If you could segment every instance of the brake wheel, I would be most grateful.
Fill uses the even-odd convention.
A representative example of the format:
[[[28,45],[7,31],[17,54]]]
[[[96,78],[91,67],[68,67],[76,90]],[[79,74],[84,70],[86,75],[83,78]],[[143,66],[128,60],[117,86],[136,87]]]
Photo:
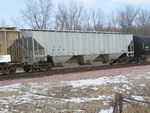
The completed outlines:
[[[9,69],[9,74],[15,74],[16,72],[16,66],[10,66]]]

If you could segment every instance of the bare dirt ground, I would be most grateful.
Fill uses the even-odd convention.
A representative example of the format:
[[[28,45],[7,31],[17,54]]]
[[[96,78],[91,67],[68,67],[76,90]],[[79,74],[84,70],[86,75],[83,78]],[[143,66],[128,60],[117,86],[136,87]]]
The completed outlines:
[[[141,66],[143,67],[138,67],[118,69],[104,70],[87,72],[62,75],[43,78],[26,79],[22,79],[10,81],[1,81],[0,84],[1,85],[0,90],[0,112],[3,113],[111,113],[113,109],[112,107],[112,103],[114,99],[114,92],[122,93],[124,96],[143,101],[150,101],[150,66]],[[150,113],[150,111],[145,112]]]

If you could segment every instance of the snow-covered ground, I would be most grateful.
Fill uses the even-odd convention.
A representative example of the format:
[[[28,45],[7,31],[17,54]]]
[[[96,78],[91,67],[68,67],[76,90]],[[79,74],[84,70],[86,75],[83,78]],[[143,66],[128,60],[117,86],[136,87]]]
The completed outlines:
[[[104,85],[118,83],[127,83],[128,81],[127,77],[123,75],[118,75],[120,76],[110,77],[112,76],[108,77],[103,77],[94,79],[80,80],[76,81],[62,82],[63,84],[70,85],[74,87],[80,87],[87,86],[85,87],[93,85],[94,86]]]
[[[142,70],[138,71],[134,71],[130,73],[126,74],[122,74],[114,76],[107,77],[103,77],[91,79],[71,81],[64,81],[53,83],[46,83],[42,82],[32,83],[18,83],[6,86],[4,86],[0,87],[0,112],[5,113],[12,113],[10,112],[20,113],[22,110],[22,113],[30,113],[28,112],[37,113],[43,112],[46,113],[56,113],[60,112],[65,113],[69,112],[74,113],[112,113],[113,109],[111,103],[114,99],[114,93],[116,92],[121,93],[128,97],[138,100],[142,101],[150,98],[146,98],[142,95],[149,95],[150,89],[150,70]]]

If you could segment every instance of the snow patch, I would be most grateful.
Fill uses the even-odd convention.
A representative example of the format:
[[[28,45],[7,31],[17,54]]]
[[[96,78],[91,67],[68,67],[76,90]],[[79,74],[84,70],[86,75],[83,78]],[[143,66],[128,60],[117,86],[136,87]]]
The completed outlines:
[[[144,101],[143,100],[145,99],[141,96],[132,95],[131,97],[136,100]]]
[[[102,110],[98,113],[112,113],[113,112],[113,108],[112,107],[109,109]]]
[[[6,105],[6,104],[9,105],[7,104],[14,105],[26,103],[33,103],[33,100],[28,97],[12,98],[14,97],[4,97],[6,98],[2,98],[0,101],[0,103]]]
[[[6,86],[4,86],[0,87],[0,92],[5,92],[18,91],[18,89],[22,87],[23,85],[20,83],[16,84],[14,84]]]
[[[90,89],[96,90],[100,89],[98,88],[94,87]]]
[[[128,90],[129,90],[133,89],[126,84],[124,84],[123,87],[124,88]]]
[[[104,96],[100,96],[96,98],[77,98],[65,99],[62,100],[69,102],[74,102],[79,103],[91,101],[96,100],[104,100],[110,98],[111,98],[111,96],[107,96],[103,95]]]
[[[30,83],[28,84],[29,86],[29,91],[33,93],[40,93],[38,92],[42,93],[46,93],[51,86],[52,88],[52,85],[50,85],[47,83],[42,84],[44,83]]]
[[[46,96],[38,95],[27,92],[25,92],[19,91],[20,94],[22,94],[22,96],[18,96],[17,98],[17,96],[13,96],[13,95],[10,97],[5,97],[0,99],[0,104],[6,105],[10,104],[14,105],[28,103],[35,103],[35,100],[34,99],[38,100],[36,99],[38,99],[42,101],[42,99],[49,98]]]
[[[80,87],[85,86],[96,85],[94,86],[103,85],[107,85],[113,83],[111,84],[116,83],[128,83],[128,80],[126,76],[120,75],[119,76],[111,77],[103,77],[95,79],[80,80],[76,81],[62,82],[61,81],[62,85],[72,85],[74,87]]]
[[[146,77],[144,78],[146,79],[150,79],[150,77],[148,76]]]
[[[139,86],[143,87],[147,86],[145,84],[140,84]]]

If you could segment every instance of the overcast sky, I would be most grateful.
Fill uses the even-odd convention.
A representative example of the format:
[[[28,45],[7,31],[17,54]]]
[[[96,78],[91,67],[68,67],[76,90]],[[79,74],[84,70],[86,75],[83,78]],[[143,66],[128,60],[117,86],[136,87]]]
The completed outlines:
[[[123,7],[127,4],[131,4],[137,7],[140,7],[144,9],[149,9],[150,11],[150,0],[79,0],[77,1],[81,1],[87,9],[89,9],[100,8],[106,12],[108,12],[112,10],[118,10]],[[25,7],[24,2],[24,0],[0,0],[0,20],[3,20],[9,23],[10,23],[11,18],[13,18],[17,17],[21,15],[21,9],[23,9]],[[54,0],[58,2],[61,1],[63,0],[61,0]]]

